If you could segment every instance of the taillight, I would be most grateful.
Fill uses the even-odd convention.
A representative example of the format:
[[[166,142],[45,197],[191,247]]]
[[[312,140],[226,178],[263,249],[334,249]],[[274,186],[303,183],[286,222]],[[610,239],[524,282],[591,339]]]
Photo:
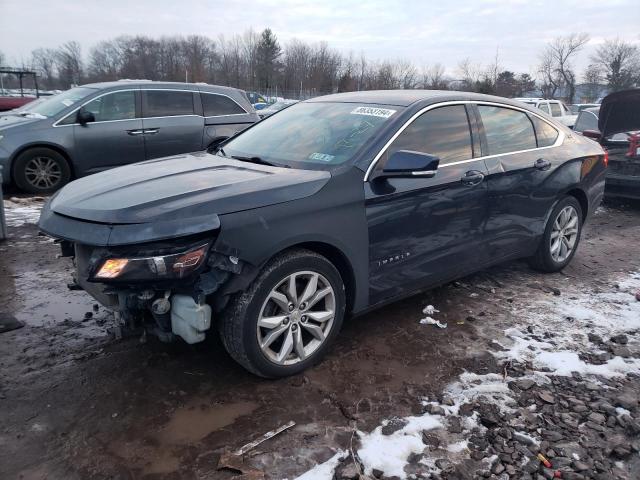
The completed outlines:
[[[605,167],[608,167],[609,159],[609,154],[607,150],[605,148],[603,158],[603,163]]]
[[[636,133],[629,136],[629,149],[625,156],[632,158],[636,157],[640,157],[640,134]]]

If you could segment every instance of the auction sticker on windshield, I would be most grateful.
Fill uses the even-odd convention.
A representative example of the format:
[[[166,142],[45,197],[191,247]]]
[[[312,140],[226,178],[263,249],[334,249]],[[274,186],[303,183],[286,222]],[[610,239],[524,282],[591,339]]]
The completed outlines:
[[[366,115],[384,118],[388,118],[394,114],[397,110],[372,107],[358,107],[351,111],[350,114]]]
[[[316,152],[309,154],[309,159],[314,160],[326,162],[330,162],[336,157],[333,155]]]

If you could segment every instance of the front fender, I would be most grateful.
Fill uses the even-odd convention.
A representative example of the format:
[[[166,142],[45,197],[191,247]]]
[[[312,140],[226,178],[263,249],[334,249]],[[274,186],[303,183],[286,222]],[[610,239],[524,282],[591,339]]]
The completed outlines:
[[[322,189],[314,195],[294,201],[220,216],[220,233],[214,246],[215,250],[236,256],[258,269],[281,251],[309,242],[325,244],[338,250],[351,266],[354,278],[354,311],[364,308],[368,302],[368,232],[364,208],[363,173],[357,169],[351,168],[332,177]]]

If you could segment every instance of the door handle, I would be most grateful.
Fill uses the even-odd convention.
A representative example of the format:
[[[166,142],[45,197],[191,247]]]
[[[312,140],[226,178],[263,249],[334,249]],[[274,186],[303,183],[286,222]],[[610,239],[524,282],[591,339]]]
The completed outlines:
[[[132,130],[127,130],[127,134],[130,135],[134,136],[136,135],[140,135],[144,133],[143,130],[139,129],[136,129]]]
[[[535,161],[534,166],[536,169],[541,170],[548,170],[551,166],[551,162],[545,159],[541,158],[540,158]]]
[[[472,170],[466,172],[464,176],[461,178],[461,182],[466,185],[473,186],[478,184],[482,182],[485,176],[482,172],[476,170]]]
[[[154,128],[150,129],[144,129],[144,131],[143,131],[145,135],[157,134],[159,132],[159,128]]]

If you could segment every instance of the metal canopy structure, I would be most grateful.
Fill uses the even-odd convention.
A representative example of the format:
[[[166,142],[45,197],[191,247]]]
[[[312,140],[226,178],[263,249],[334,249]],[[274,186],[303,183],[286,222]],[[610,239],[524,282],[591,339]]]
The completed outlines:
[[[24,92],[23,79],[26,75],[26,77],[33,77],[36,93],[36,98],[40,96],[38,87],[37,78],[37,74],[35,71],[25,70],[9,67],[3,67],[3,65],[0,69],[0,75],[5,74],[10,74],[18,76],[19,80],[21,97],[24,97]],[[2,91],[4,88],[2,85]]]

